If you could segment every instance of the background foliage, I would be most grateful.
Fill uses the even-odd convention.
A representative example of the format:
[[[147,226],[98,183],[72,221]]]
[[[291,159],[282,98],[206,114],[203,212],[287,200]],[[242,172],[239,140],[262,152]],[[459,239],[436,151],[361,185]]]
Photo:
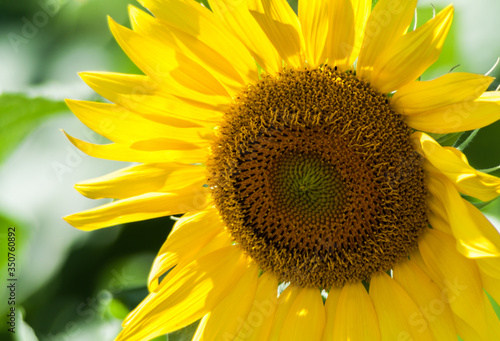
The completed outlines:
[[[92,159],[78,151],[64,138],[61,128],[75,136],[92,142],[101,143],[106,141],[82,125],[66,108],[63,98],[100,100],[77,76],[77,71],[109,71],[139,73],[114,41],[107,27],[106,15],[113,17],[117,22],[128,25],[127,4],[139,6],[135,1],[117,0],[26,0],[0,2],[0,157],[0,219],[1,255],[5,254],[5,241],[7,226],[17,226],[17,273],[18,277],[17,306],[22,315],[18,316],[17,340],[112,340],[120,329],[120,321],[147,293],[145,282],[153,259],[169,232],[173,222],[170,218],[155,219],[87,233],[75,230],[60,218],[65,215],[91,207],[103,202],[84,199],[72,188],[74,183],[123,167],[123,163]],[[495,0],[468,1],[456,0],[455,21],[439,61],[424,74],[423,80],[435,78],[459,64],[458,71],[486,73],[500,55],[500,45],[490,36],[498,31],[495,25],[500,8],[500,3]],[[482,130],[465,151],[472,165],[479,168],[489,168],[500,164],[500,121]],[[5,317],[7,292],[4,283],[6,260],[2,255],[0,259],[1,296],[0,311]],[[496,225],[500,226],[500,199],[482,209]],[[433,7],[422,0],[418,9],[418,22],[422,23],[432,17]],[[189,329],[169,336],[169,340],[185,340],[190,333]],[[11,339],[2,321],[0,339]],[[432,1],[437,10],[444,8],[448,1]],[[492,75],[500,76],[500,66]],[[499,85],[498,79],[490,90]],[[296,1],[291,2],[296,9]]]

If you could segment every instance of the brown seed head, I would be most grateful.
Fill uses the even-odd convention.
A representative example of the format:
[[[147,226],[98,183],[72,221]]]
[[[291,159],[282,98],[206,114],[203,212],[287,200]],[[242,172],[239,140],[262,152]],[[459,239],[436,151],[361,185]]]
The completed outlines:
[[[280,279],[302,286],[328,287],[368,278],[376,271],[385,271],[415,247],[418,235],[428,226],[425,209],[426,190],[420,156],[414,151],[409,142],[410,131],[399,114],[391,110],[386,96],[378,93],[351,73],[339,72],[327,66],[312,70],[285,70],[275,76],[265,75],[256,85],[251,85],[237,98],[218,129],[208,164],[209,182],[216,205],[232,237],[263,269],[275,273]]]

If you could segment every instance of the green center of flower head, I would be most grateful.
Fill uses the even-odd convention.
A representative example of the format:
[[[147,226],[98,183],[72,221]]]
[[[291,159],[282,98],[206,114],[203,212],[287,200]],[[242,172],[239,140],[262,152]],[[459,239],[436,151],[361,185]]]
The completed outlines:
[[[276,209],[288,212],[292,211],[299,216],[301,215],[308,216],[312,219],[322,210],[325,215],[330,210],[334,210],[343,200],[343,190],[341,182],[342,181],[332,164],[320,157],[314,154],[307,155],[301,154],[286,153],[280,157],[277,161],[271,164],[269,171],[270,185],[273,190],[275,201],[277,205]]]
[[[274,76],[266,75],[256,84],[250,86],[237,97],[218,128],[208,165],[210,186],[215,203],[232,237],[259,265],[264,271],[272,271],[282,280],[301,286],[327,287],[369,278],[375,272],[388,270],[416,246],[418,236],[427,226],[422,160],[409,143],[410,130],[403,121],[400,115],[391,110],[386,96],[378,93],[349,72],[341,72],[326,66],[312,70],[285,70]]]

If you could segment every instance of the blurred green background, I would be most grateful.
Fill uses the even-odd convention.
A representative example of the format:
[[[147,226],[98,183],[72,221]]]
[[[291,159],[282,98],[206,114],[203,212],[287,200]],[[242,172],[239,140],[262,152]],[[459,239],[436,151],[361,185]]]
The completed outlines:
[[[129,3],[139,6],[135,1],[117,0],[100,1],[96,0],[25,0],[13,2],[1,1],[0,6],[0,217],[1,255],[6,255],[6,234],[8,226],[15,226],[17,240],[16,259],[17,293],[16,300],[18,314],[15,339],[24,341],[39,340],[111,340],[119,333],[121,320],[146,294],[146,278],[155,255],[170,231],[173,220],[165,218],[129,224],[88,233],[76,230],[64,222],[60,217],[106,202],[85,199],[73,189],[74,183],[101,175],[127,165],[123,163],[90,158],[78,151],[65,138],[59,129],[64,129],[72,135],[96,143],[106,142],[80,123],[65,107],[64,98],[100,100],[78,77],[78,71],[109,71],[139,73],[114,41],[107,27],[106,15],[110,15],[121,24],[128,25],[127,7]],[[456,0],[454,23],[440,60],[423,75],[422,80],[432,79],[459,65],[456,71],[486,74],[500,55],[497,23],[500,10],[500,2],[496,0]],[[464,150],[472,165],[478,168],[489,168],[500,164],[500,121],[481,130],[471,144]],[[0,311],[3,316],[0,339],[12,339],[4,321],[7,310],[6,257],[0,256]],[[482,209],[494,224],[500,227],[500,199]],[[432,7],[429,2],[420,1],[417,20],[421,24],[432,16]],[[437,10],[444,8],[449,1],[432,1]],[[186,339],[185,334],[170,335],[170,340]],[[500,77],[499,66],[491,75]],[[490,91],[500,84],[497,79]]]

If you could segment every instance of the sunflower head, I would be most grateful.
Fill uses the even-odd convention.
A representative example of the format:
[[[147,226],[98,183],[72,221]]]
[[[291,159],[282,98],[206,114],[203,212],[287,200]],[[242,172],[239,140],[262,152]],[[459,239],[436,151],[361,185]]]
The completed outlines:
[[[421,156],[414,150],[409,141],[410,131],[400,115],[391,109],[387,97],[376,92],[350,72],[343,72],[326,66],[311,70],[285,70],[274,76],[265,76],[254,85],[250,86],[237,98],[218,129],[208,162],[209,182],[213,198],[230,233],[242,248],[266,270],[270,270],[283,280],[305,286],[327,287],[369,278],[375,272],[389,270],[394,263],[407,255],[416,245],[418,236],[427,226],[425,207],[426,192]]]
[[[485,291],[500,303],[500,237],[494,226],[463,195],[487,202],[500,195],[500,179],[472,168],[459,147],[443,147],[427,133],[448,134],[481,128],[500,119],[500,95],[497,91],[485,92],[494,78],[455,71],[433,80],[420,81],[420,76],[439,56],[454,13],[450,5],[419,27],[409,31],[417,0],[379,0],[373,10],[371,0],[299,0],[297,15],[285,0],[210,1],[210,10],[191,0],[139,0],[150,14],[131,6],[132,31],[110,20],[111,30],[120,45],[145,75],[86,73],[81,76],[96,91],[113,103],[67,101],[73,111],[84,123],[113,142],[100,146],[69,137],[73,143],[91,156],[140,163],[99,178],[77,184],[76,189],[88,197],[117,199],[105,205],[65,217],[70,224],[86,230],[182,213],[155,260],[148,280],[149,294],[124,322],[124,330],[116,340],[146,340],[198,323],[193,340],[431,340],[500,340],[500,326]]]

